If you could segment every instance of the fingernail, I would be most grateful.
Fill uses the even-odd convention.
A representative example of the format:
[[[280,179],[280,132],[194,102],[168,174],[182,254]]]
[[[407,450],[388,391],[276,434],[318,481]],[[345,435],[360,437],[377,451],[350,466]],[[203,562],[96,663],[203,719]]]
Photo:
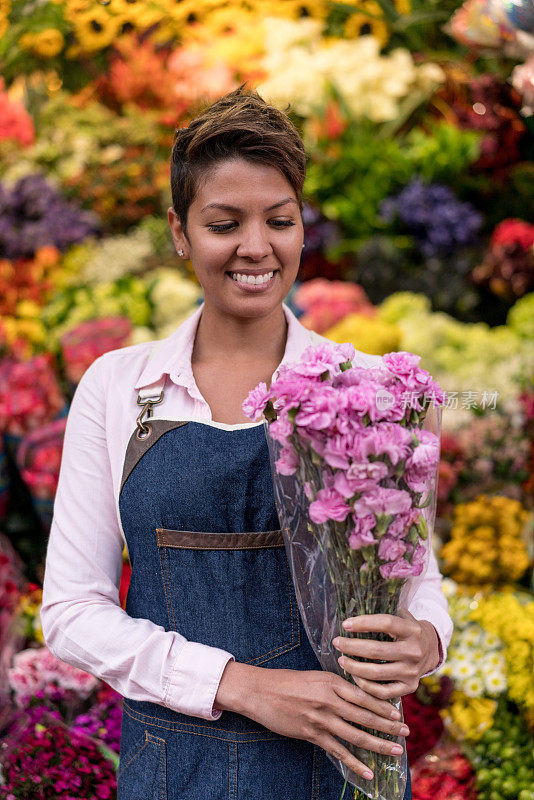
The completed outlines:
[[[397,755],[399,755],[403,753],[403,748],[399,745],[394,745],[391,749],[391,753]]]
[[[342,623],[342,627],[348,630],[350,630],[352,627],[352,623],[350,620],[346,620]]]
[[[345,661],[344,657],[339,657],[338,660],[338,664],[339,662],[340,666],[344,666],[345,665]]]
[[[363,771],[363,776],[365,779],[369,779],[369,780],[373,778],[373,773],[370,771],[365,771],[364,773]]]
[[[391,712],[390,717],[395,720],[397,720],[401,718],[401,714],[400,713],[397,709],[393,709]]]
[[[400,729],[400,734],[403,735],[407,735],[410,733],[409,729],[407,725],[402,725],[402,727]]]
[[[339,647],[340,640],[339,637],[337,637],[332,640],[332,643],[334,647]]]

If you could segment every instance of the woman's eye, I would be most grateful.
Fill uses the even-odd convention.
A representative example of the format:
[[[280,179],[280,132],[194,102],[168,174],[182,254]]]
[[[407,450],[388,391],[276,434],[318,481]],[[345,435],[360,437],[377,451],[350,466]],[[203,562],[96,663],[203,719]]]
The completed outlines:
[[[217,232],[223,232],[227,231],[231,229],[235,226],[235,223],[229,223],[221,225],[209,225],[208,228],[210,231]],[[271,222],[274,226],[279,228],[293,226],[295,223],[290,220],[271,220]]]

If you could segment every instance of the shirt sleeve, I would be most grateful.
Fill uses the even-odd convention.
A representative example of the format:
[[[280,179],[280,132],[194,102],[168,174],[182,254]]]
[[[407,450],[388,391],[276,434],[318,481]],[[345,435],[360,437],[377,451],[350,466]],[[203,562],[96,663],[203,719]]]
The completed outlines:
[[[101,356],[89,367],[77,387],[67,420],[59,479],[46,555],[41,614],[44,642],[56,657],[105,681],[123,696],[135,700],[154,702],[186,714],[210,720],[220,718],[222,711],[213,707],[218,686],[226,664],[235,657],[227,651],[188,640],[177,632],[167,630],[146,619],[130,617],[120,606],[119,591],[124,543],[117,516],[111,468],[105,430],[105,392]]]
[[[426,673],[422,677],[432,674],[442,666],[446,659],[448,646],[452,637],[453,623],[448,610],[448,603],[441,586],[442,578],[434,551],[430,548],[428,565],[427,570],[410,603],[408,609],[416,619],[429,621],[434,627],[438,636],[439,652],[439,661],[435,668]]]

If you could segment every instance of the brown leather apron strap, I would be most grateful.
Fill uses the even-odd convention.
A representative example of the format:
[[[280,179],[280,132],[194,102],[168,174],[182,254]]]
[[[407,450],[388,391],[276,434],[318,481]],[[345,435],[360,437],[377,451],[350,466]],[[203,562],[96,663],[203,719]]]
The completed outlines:
[[[182,531],[156,528],[158,547],[166,547],[186,549],[217,550],[249,549],[284,546],[282,529],[259,532],[234,532],[230,533]]]

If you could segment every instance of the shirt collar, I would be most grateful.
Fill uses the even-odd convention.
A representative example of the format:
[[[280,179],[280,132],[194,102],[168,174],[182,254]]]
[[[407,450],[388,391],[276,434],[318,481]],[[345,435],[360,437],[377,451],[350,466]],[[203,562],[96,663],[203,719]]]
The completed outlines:
[[[136,390],[149,385],[159,380],[166,373],[174,383],[190,387],[195,383],[191,365],[191,359],[197,326],[204,306],[203,301],[196,310],[172,333],[167,337],[157,342],[149,360],[145,365],[134,385]],[[297,360],[305,348],[312,343],[312,332],[301,324],[286,303],[281,303],[288,323],[286,345],[282,361],[273,374],[271,380],[275,380],[280,367]]]

